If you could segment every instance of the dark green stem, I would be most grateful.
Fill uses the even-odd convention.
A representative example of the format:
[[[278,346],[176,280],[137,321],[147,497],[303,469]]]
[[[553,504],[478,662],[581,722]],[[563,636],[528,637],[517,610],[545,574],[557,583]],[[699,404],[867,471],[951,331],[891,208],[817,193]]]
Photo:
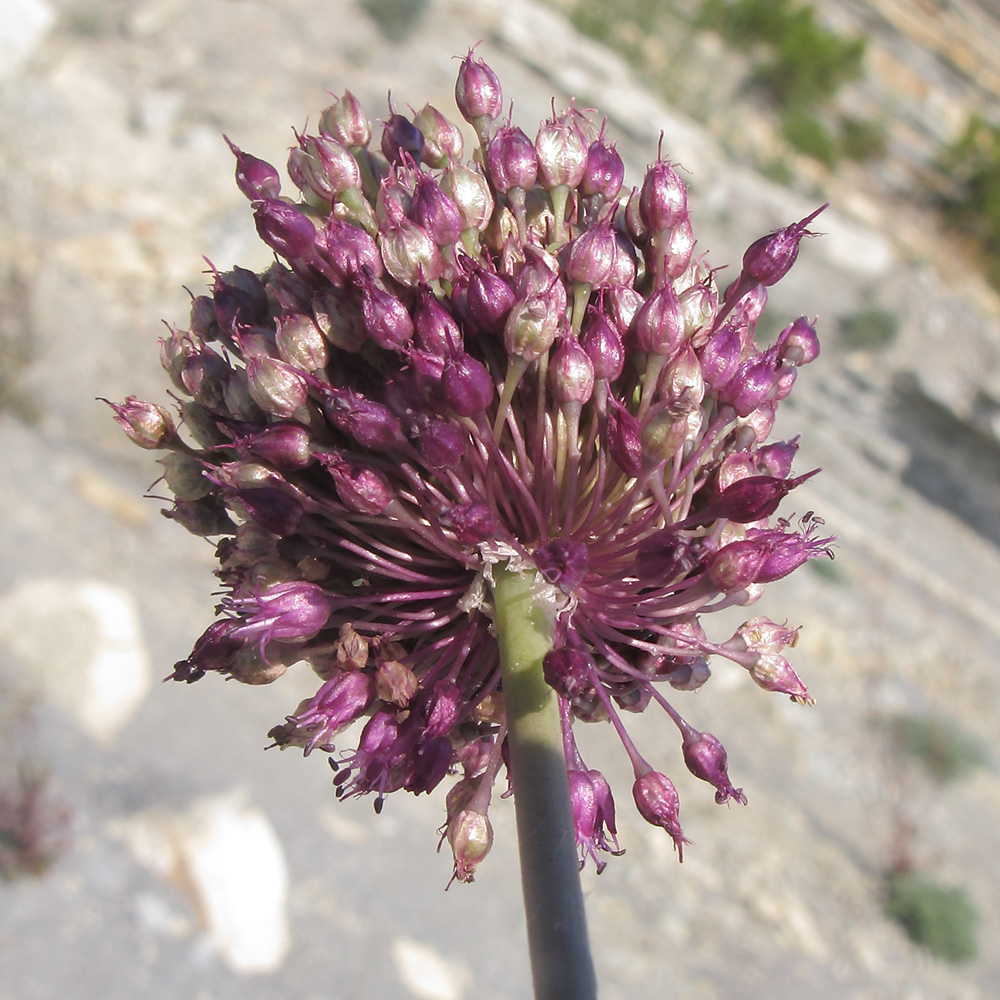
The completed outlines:
[[[596,980],[588,941],[557,698],[542,676],[542,659],[552,646],[552,629],[542,609],[532,600],[529,578],[496,566],[494,587],[495,625],[500,651],[510,756],[510,773],[514,794],[529,946],[536,1000],[596,1000]]]

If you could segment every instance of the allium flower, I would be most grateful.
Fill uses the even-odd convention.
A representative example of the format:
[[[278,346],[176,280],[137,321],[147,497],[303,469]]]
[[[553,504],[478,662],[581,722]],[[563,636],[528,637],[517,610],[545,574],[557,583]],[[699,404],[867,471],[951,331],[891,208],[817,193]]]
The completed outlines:
[[[721,642],[707,638],[709,612],[754,603],[766,583],[831,550],[817,517],[771,520],[784,496],[813,474],[789,475],[798,440],[766,443],[778,404],[819,346],[812,323],[796,319],[771,346],[756,344],[754,331],[770,286],[788,270],[815,214],[753,244],[727,294],[720,296],[713,266],[695,253],[686,188],[676,168],[659,156],[640,186],[622,194],[622,161],[599,129],[574,107],[542,124],[534,143],[511,123],[496,125],[503,99],[496,74],[470,52],[459,72],[458,105],[479,136],[478,155],[461,164],[461,131],[429,105],[414,120],[391,112],[374,153],[371,122],[349,91],[320,117],[321,136],[300,136],[287,166],[300,198],[281,196],[277,170],[235,147],[237,184],[250,201],[259,235],[277,256],[265,273],[217,272],[211,293],[194,299],[189,331],[174,330],[162,343],[162,359],[181,398],[178,428],[164,408],[128,397],[113,414],[137,445],[168,450],[165,477],[177,500],[165,514],[197,534],[217,537],[222,613],[171,675],[189,683],[211,671],[251,683],[271,682],[296,660],[308,663],[322,680],[318,692],[269,732],[274,744],[330,753],[338,797],[423,792],[452,781],[442,838],[453,847],[456,879],[470,881],[493,841],[488,809],[506,754],[507,727],[497,621],[498,578],[520,577],[549,631],[544,680],[557,693],[579,862],[620,853],[611,788],[582,758],[573,733],[578,721],[610,721],[633,765],[637,810],[683,846],[675,786],[643,757],[626,730],[624,714],[655,706],[679,729],[679,761],[715,788],[717,802],[747,800],[729,780],[727,754],[718,739],[688,722],[675,706],[710,678],[709,657],[730,659],[760,686],[809,703],[807,690],[781,653],[798,631],[755,617]],[[353,722],[364,722],[356,749],[342,749],[339,734]]]

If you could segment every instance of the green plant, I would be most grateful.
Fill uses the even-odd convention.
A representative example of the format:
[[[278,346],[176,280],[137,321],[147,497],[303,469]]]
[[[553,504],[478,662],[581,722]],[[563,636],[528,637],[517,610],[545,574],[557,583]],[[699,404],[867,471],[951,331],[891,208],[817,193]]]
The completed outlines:
[[[887,897],[884,909],[887,916],[902,926],[910,940],[926,949],[936,957],[957,964],[972,960],[977,954],[976,928],[980,917],[963,889],[958,887],[946,887],[916,872],[892,873],[887,880]]]
[[[839,323],[841,343],[849,349],[855,350],[883,348],[893,341],[898,334],[899,322],[896,315],[878,306],[868,306],[841,318]]]

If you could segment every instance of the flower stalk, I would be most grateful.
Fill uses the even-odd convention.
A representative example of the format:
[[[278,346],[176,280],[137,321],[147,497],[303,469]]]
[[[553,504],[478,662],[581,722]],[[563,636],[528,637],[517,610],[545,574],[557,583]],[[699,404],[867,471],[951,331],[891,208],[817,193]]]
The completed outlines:
[[[596,981],[588,940],[576,849],[576,836],[571,809],[558,700],[543,676],[542,661],[552,647],[553,631],[543,608],[532,599],[530,579],[505,567],[494,569],[494,626],[498,639],[508,733],[510,782],[514,795],[529,946],[536,1000],[589,1000],[596,997]]]

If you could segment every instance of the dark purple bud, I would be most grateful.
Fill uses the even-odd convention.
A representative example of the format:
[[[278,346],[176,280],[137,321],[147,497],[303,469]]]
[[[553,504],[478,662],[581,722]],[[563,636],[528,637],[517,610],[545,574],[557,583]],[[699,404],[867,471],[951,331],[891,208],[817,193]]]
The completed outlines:
[[[496,540],[500,533],[500,525],[492,510],[484,503],[473,502],[455,505],[444,512],[441,516],[441,522],[443,526],[452,530],[460,543],[469,546],[490,540]]]
[[[693,560],[690,555],[690,546],[686,539],[673,528],[665,528],[657,531],[642,540],[635,562],[636,572],[644,584],[650,586],[663,586],[677,577],[693,568]]]
[[[822,556],[834,558],[830,545],[834,540],[833,536],[818,538],[813,537],[814,529],[824,522],[808,514],[804,520],[808,527],[803,533],[791,532],[787,533],[778,529],[751,529],[747,536],[765,549],[765,557],[754,582],[768,583],[785,577],[811,558]]]
[[[424,351],[438,357],[443,357],[449,353],[461,351],[463,347],[463,338],[458,325],[452,315],[429,289],[421,289],[412,313],[415,343]]]
[[[499,128],[490,140],[487,150],[486,162],[489,175],[495,189],[501,193],[506,193],[512,188],[530,189],[536,183],[538,164],[534,145],[529,138],[521,129],[506,124]]]
[[[272,641],[302,643],[314,638],[325,626],[333,609],[333,601],[318,584],[301,581],[290,581],[271,585],[250,597],[223,599],[222,606],[227,610],[237,613],[240,620],[230,635],[244,642],[259,642],[262,654],[266,656],[266,645]]]
[[[235,494],[235,498],[242,506],[250,518],[264,529],[280,536],[290,535],[296,532],[304,510],[299,501],[280,487],[272,486],[261,487],[244,489]]]
[[[280,178],[277,170],[267,162],[244,152],[231,142],[227,136],[222,135],[236,159],[236,182],[239,189],[250,201],[254,202],[262,199],[277,198],[280,192]]]
[[[686,186],[671,164],[659,158],[648,170],[645,176],[639,198],[638,210],[644,227],[650,233],[658,233],[668,231],[687,218],[687,193]]]
[[[182,672],[176,670],[182,665],[177,663],[172,679],[185,681],[191,683],[203,676],[209,671],[228,672],[230,662],[243,644],[231,636],[235,623],[228,619],[214,621],[197,640],[188,659],[180,662],[185,665]]]
[[[713,785],[716,789],[715,801],[721,805],[732,798],[746,806],[747,800],[742,789],[734,788],[728,776],[728,760],[725,748],[715,736],[709,733],[700,733],[693,729],[686,733],[683,743],[683,754],[686,765],[693,775]]]
[[[481,266],[476,266],[469,280],[467,296],[470,315],[478,327],[489,334],[501,332],[515,302],[515,294],[509,283],[497,274]]]
[[[475,126],[480,119],[494,120],[501,114],[503,99],[501,85],[495,72],[482,60],[474,57],[474,49],[470,49],[468,55],[463,59],[457,78],[455,90],[455,99],[460,112],[467,122]]]
[[[447,406],[459,416],[472,417],[484,411],[493,400],[495,389],[493,380],[485,366],[475,358],[463,353],[453,353],[446,359],[441,385],[443,398]]]
[[[555,539],[533,551],[533,559],[536,567],[547,582],[558,587],[566,593],[570,593],[583,583],[589,570],[588,551],[584,543],[568,539]]]
[[[612,381],[620,375],[624,367],[625,353],[621,337],[608,321],[603,311],[591,309],[584,320],[580,343],[592,361],[595,378]]]
[[[365,328],[374,342],[383,349],[392,350],[400,347],[413,338],[413,323],[408,310],[398,298],[371,281],[366,281],[362,287],[362,315]]]
[[[167,446],[176,438],[176,429],[172,418],[168,411],[160,405],[142,401],[134,396],[128,396],[122,404],[116,404],[102,397],[98,398],[109,405],[114,413],[114,418],[132,441],[144,449],[151,450]]]
[[[232,379],[233,372],[223,358],[212,350],[188,341],[184,352],[180,378],[183,389],[197,401],[211,410],[218,411],[223,410],[225,405],[225,388]]]
[[[719,392],[733,379],[740,365],[742,357],[742,348],[741,339],[737,330],[731,323],[726,322],[707,341],[698,353],[701,364],[703,380],[709,389]]]
[[[349,149],[368,146],[372,134],[372,126],[357,98],[349,91],[345,91],[344,95],[323,111],[320,118],[320,129],[323,134],[331,137]]]
[[[418,450],[429,468],[436,471],[454,467],[465,457],[469,449],[468,433],[451,423],[443,420],[431,420],[426,426],[420,429],[417,441]]]
[[[757,521],[769,516],[776,511],[782,498],[793,489],[819,472],[818,468],[793,479],[781,479],[762,475],[743,478],[726,487],[721,493],[716,504],[711,505],[713,510],[718,510],[717,516],[726,518],[737,523],[747,523]]]
[[[332,477],[340,500],[349,510],[368,515],[380,515],[394,498],[393,492],[386,478],[379,472],[355,462],[350,462],[335,453],[321,453],[316,456]]]
[[[572,703],[590,696],[594,690],[593,670],[588,657],[582,650],[564,647],[548,651],[543,660],[543,673],[546,683],[561,697]]]
[[[405,115],[391,114],[389,119],[385,122],[381,142],[382,153],[391,164],[404,164],[408,159],[418,164],[422,159],[425,141],[422,133]]]
[[[331,214],[323,234],[323,239],[316,242],[319,259],[333,268],[333,275],[324,271],[338,288],[356,279],[377,279],[383,272],[382,258],[375,240],[364,229],[341,221]]]
[[[600,196],[606,201],[611,201],[617,198],[623,183],[625,170],[622,159],[613,145],[598,140],[592,143],[588,149],[585,169],[580,185],[580,192],[586,196]]]
[[[571,336],[564,336],[559,342],[550,359],[548,371],[548,382],[550,391],[555,402],[560,405],[572,403],[581,404],[587,402],[593,394],[595,375],[594,365],[585,349]]]
[[[400,449],[406,445],[399,418],[385,405],[374,401],[353,390],[335,388],[313,380],[312,384],[320,398],[324,411],[332,425],[349,436],[360,445],[379,452]]]
[[[565,269],[567,277],[572,281],[588,284],[596,288],[608,282],[614,271],[618,251],[616,235],[607,222],[601,222],[589,228],[579,235],[570,245]]]
[[[422,161],[434,168],[445,168],[451,161],[460,162],[464,146],[464,142],[461,130],[430,104],[426,104],[415,116],[413,123],[424,134],[425,143]]]
[[[247,385],[254,402],[268,415],[282,419],[291,417],[305,402],[308,396],[308,388],[304,375],[297,369],[283,362],[264,355],[253,355],[248,358],[246,364]]]
[[[650,769],[635,781],[633,788],[633,796],[640,815],[652,825],[662,827],[672,838],[679,855],[679,860],[683,861],[683,845],[689,842],[683,835],[679,822],[679,798],[671,781],[664,775]]]
[[[820,214],[830,203],[826,203],[799,222],[781,229],[754,242],[744,254],[740,279],[741,284],[749,280],[768,286],[773,285],[787,273],[796,260],[801,239],[805,236],[816,235],[807,231],[808,224]]]
[[[311,439],[308,431],[302,425],[283,422],[236,434],[234,444],[241,457],[257,459],[267,463],[280,471],[295,471],[306,467],[313,461]]]
[[[425,719],[424,736],[429,739],[447,736],[458,721],[460,711],[463,707],[463,698],[457,685],[453,680],[437,681],[429,692],[425,690],[420,696],[420,711]]]
[[[820,354],[820,343],[814,326],[803,316],[797,319],[780,334],[777,344],[779,358],[787,365],[800,366],[813,361]]]
[[[309,256],[313,250],[316,240],[316,230],[311,220],[292,205],[274,198],[266,198],[255,204],[254,211],[256,229],[262,241],[279,255],[290,261]]]
[[[543,123],[536,136],[535,146],[541,183],[548,191],[560,185],[575,189],[582,180],[587,162],[587,143],[573,122],[565,118]]]
[[[662,356],[668,361],[678,354],[685,342],[686,330],[683,313],[677,296],[672,287],[668,284],[652,294],[639,309],[635,317],[634,326],[637,346],[645,353]]]
[[[415,794],[432,791],[450,771],[454,756],[454,749],[450,739],[444,736],[420,741],[408,757],[403,789]]]
[[[463,227],[461,214],[453,200],[446,195],[437,181],[429,175],[422,175],[417,183],[410,209],[410,219],[428,233],[439,247],[451,246],[460,239]]]
[[[625,474],[632,477],[638,476],[642,469],[643,461],[642,441],[639,420],[611,396],[609,400],[607,432],[609,450],[612,458]]]

